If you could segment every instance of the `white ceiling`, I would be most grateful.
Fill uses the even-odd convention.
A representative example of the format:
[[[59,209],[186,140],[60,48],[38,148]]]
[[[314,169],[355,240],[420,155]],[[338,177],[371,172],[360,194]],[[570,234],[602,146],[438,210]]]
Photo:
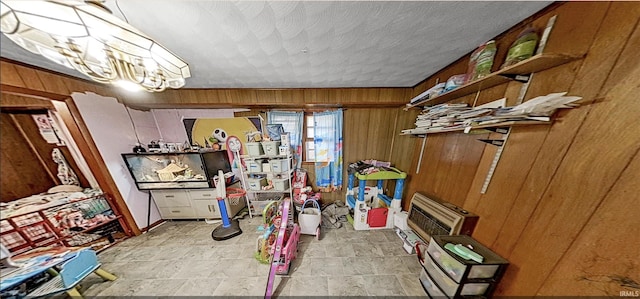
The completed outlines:
[[[192,77],[187,79],[186,88],[318,88],[341,87],[411,87],[450,63],[470,52],[481,43],[501,33],[551,3],[526,1],[456,2],[445,1],[431,2],[345,2],[341,1],[297,2],[254,2],[150,0],[119,0],[117,9],[115,0],[107,0],[106,4],[116,16],[122,17],[121,10],[132,25],[153,38],[189,63]],[[78,77],[83,75],[24,50],[2,35],[0,47],[2,57],[22,62]]]

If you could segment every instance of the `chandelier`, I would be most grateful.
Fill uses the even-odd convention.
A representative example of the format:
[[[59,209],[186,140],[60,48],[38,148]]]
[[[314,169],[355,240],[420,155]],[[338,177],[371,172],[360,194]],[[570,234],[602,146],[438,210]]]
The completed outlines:
[[[184,86],[186,78],[190,77],[188,64],[146,35],[120,19],[112,15],[109,10],[97,1],[20,1],[1,0],[0,19],[1,32],[14,42],[29,51],[43,56],[55,62],[76,70],[98,82],[116,84],[129,88],[133,87],[150,91],[162,91],[168,88],[179,88]]]

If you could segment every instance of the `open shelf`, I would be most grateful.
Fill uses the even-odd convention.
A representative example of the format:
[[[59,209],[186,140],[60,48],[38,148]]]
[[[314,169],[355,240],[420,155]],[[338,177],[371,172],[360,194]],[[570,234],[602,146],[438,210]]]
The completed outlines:
[[[551,124],[551,121],[508,121],[504,122],[496,123],[481,125],[464,127],[436,129],[437,130],[423,130],[419,132],[413,132],[401,133],[401,135],[408,135],[421,136],[427,134],[432,134],[452,132],[480,129],[486,128],[501,127],[513,126],[526,125],[536,125]],[[416,128],[412,130],[417,130]]]
[[[249,160],[262,159],[267,159],[288,158],[291,156],[289,155],[264,155],[254,156],[244,155],[240,155],[240,159],[241,158]]]
[[[121,217],[122,219],[122,215],[120,215],[106,221],[93,226],[77,232],[73,232],[73,233],[63,237],[60,239],[66,239],[71,238],[76,235],[80,234],[87,233],[100,227],[104,226],[120,219]]]
[[[275,175],[292,175],[294,171],[294,169],[291,169],[291,170],[280,172],[248,172],[245,174],[250,175],[270,175],[268,174]]]
[[[490,74],[480,79],[473,81],[453,90],[432,98],[418,101],[412,104],[407,104],[405,110],[416,107],[429,106],[440,104],[498,85],[505,83],[512,80],[510,77],[516,75],[524,75],[552,68],[581,58],[583,56],[576,56],[560,54],[543,54],[534,55],[528,59]]]
[[[274,189],[266,190],[246,190],[247,193],[290,193],[291,191],[291,189],[289,187],[288,189],[280,191],[281,190],[272,190]]]

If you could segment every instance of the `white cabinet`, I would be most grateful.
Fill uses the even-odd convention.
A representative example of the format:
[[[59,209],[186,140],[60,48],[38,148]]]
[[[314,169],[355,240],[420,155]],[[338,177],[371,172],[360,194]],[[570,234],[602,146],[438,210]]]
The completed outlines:
[[[152,195],[163,219],[186,219],[221,218],[217,200],[216,188],[210,188],[208,189],[165,190],[152,190]],[[246,202],[242,200],[233,200],[225,199],[225,205],[227,209],[229,218],[237,215],[239,211],[246,207]]]

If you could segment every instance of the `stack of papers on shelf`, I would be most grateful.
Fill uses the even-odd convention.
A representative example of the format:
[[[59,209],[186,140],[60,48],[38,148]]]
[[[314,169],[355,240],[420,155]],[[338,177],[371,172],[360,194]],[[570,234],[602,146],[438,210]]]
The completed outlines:
[[[546,123],[551,121],[551,117],[557,109],[566,108],[572,108],[578,106],[575,102],[581,99],[581,97],[573,96],[565,96],[566,92],[561,93],[554,93],[544,96],[534,98],[519,105],[508,107],[502,107],[506,104],[506,99],[501,99],[476,107],[470,107],[466,104],[441,104],[425,108],[417,118],[415,123],[416,128],[403,130],[401,134],[421,134],[454,131],[460,131],[466,128],[494,126],[517,124],[519,122],[527,122],[527,124],[534,122]]]

